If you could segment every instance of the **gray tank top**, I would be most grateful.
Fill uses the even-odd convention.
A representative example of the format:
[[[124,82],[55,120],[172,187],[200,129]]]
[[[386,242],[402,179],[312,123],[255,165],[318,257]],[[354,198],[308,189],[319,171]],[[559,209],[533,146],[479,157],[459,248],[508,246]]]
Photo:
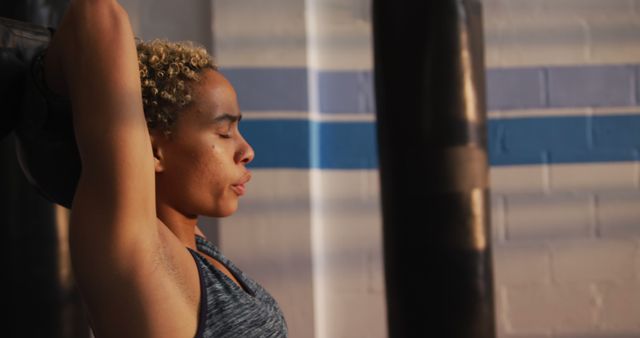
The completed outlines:
[[[226,275],[216,268],[201,254],[191,249],[187,248],[195,259],[199,274],[201,290],[201,298],[196,338],[240,338],[287,337],[287,326],[283,315],[277,303],[263,287],[248,277],[229,260],[221,254],[215,245],[202,237],[196,235],[196,245],[199,251],[217,260],[227,268],[243,287],[240,287]]]

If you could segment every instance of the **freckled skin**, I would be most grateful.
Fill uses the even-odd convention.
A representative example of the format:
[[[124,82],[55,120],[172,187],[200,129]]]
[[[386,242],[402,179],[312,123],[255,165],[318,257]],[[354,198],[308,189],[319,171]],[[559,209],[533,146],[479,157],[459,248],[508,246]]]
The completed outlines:
[[[152,134],[152,142],[156,159],[156,188],[157,204],[160,209],[169,209],[188,218],[203,215],[215,217],[229,216],[237,210],[239,197],[230,186],[238,183],[248,172],[244,166],[254,158],[253,150],[239,132],[238,123],[225,120],[215,123],[210,123],[214,118],[223,114],[240,116],[236,94],[230,83],[218,72],[211,70],[206,70],[201,73],[201,79],[193,88],[194,101],[185,111],[181,112],[172,135],[168,138],[156,133]],[[162,212],[158,216],[162,220]]]
[[[193,88],[193,103],[180,113],[174,129],[170,137],[166,137],[160,132],[151,132],[156,174],[156,210],[159,221],[167,228],[185,245],[196,250],[194,232],[198,232],[197,223],[198,214],[213,217],[227,217],[237,210],[240,196],[233,190],[232,186],[250,179],[250,173],[244,166],[254,158],[253,149],[240,134],[237,121],[222,120],[216,123],[211,123],[215,118],[225,115],[238,118],[240,114],[235,91],[229,82],[218,72],[211,70],[201,72],[201,79]],[[208,258],[211,263],[237,283],[236,278],[221,264],[213,259]]]

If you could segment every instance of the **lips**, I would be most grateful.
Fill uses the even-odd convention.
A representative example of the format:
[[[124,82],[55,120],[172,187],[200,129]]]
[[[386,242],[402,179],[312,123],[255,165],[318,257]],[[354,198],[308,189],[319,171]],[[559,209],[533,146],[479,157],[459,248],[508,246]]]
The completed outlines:
[[[240,184],[238,185],[232,185],[232,187],[231,187],[238,196],[241,196],[245,194],[245,188],[244,184]]]
[[[240,179],[237,183],[232,184],[231,189],[239,196],[241,196],[245,194],[245,189],[246,191],[245,185],[251,178],[251,174],[248,170]]]

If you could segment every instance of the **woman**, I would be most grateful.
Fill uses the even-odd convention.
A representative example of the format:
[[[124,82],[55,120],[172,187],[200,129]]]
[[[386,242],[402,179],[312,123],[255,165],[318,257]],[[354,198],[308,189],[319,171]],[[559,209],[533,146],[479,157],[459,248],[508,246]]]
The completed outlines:
[[[136,45],[127,15],[115,0],[74,0],[70,5],[44,57],[44,81],[54,93],[70,97],[73,110],[74,129],[82,164],[82,172],[74,198],[70,224],[70,245],[73,267],[96,337],[287,337],[286,325],[278,306],[265,290],[249,279],[219,253],[212,244],[196,234],[197,215],[225,217],[235,212],[251,176],[246,166],[254,156],[253,150],[237,130],[241,117],[233,88],[216,69],[206,52],[189,44],[175,44],[159,41]]]

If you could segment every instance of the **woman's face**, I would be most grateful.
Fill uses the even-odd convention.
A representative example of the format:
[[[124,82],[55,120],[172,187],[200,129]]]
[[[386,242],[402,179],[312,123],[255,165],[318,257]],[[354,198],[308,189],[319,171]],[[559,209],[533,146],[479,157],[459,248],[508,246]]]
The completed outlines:
[[[193,101],[179,116],[171,137],[167,138],[153,133],[154,154],[156,158],[156,193],[157,203],[164,203],[186,216],[205,215],[215,217],[226,217],[236,211],[239,197],[244,193],[244,186],[251,176],[249,171],[245,167],[254,157],[253,149],[241,135],[238,129],[238,123],[241,117],[235,91],[229,82],[218,71],[206,70],[200,74],[200,80],[192,89]]]

